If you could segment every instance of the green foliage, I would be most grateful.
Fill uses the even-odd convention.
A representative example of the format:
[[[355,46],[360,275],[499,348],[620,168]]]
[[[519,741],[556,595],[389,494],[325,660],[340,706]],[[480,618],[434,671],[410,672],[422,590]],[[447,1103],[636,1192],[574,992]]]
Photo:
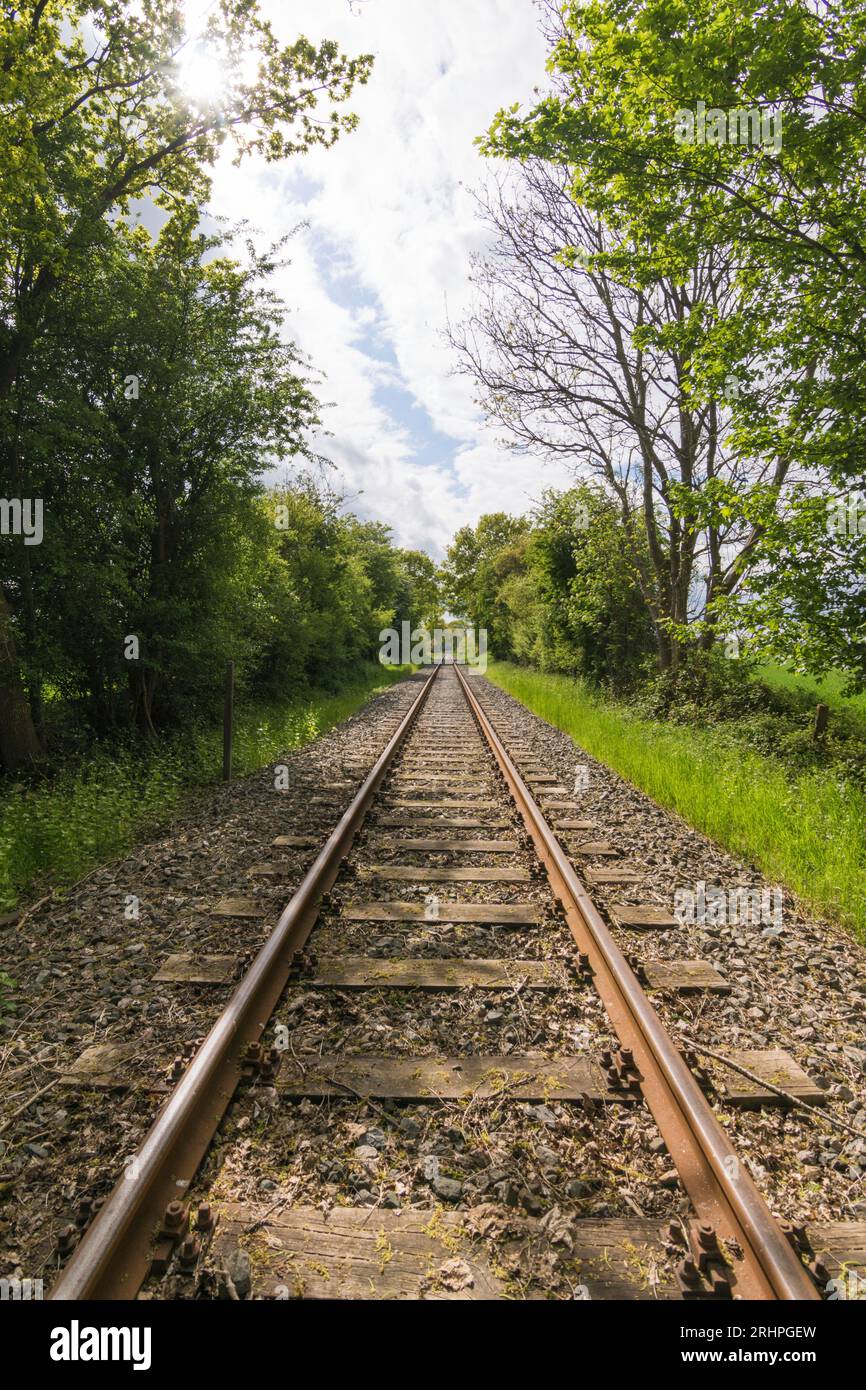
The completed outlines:
[[[581,681],[494,662],[487,671],[491,679],[539,715],[572,736],[580,747],[738,856],[756,865],[767,877],[785,882],[812,907],[851,926],[866,941],[866,789],[829,768],[794,770],[783,763],[776,750],[756,751],[735,719],[721,725],[684,726],[641,717],[631,708],[608,701]]]
[[[118,740],[131,728],[149,736],[217,715],[223,664],[233,659],[240,696],[298,692],[310,684],[338,688],[360,663],[376,658],[379,631],[401,613],[436,611],[439,583],[432,560],[394,549],[388,528],[343,514],[341,499],[313,477],[320,464],[308,440],[320,420],[306,365],[282,331],[284,307],[269,288],[274,258],[231,259],[224,239],[200,236],[186,211],[172,218],[154,243],[144,233],[118,230],[84,283],[71,278],[12,393],[10,456],[19,480],[11,492],[45,499],[45,539],[38,548],[9,537],[0,551],[0,580],[13,608],[12,630],[34,717],[51,750],[85,748],[94,736]],[[295,464],[295,482],[278,492],[263,492],[262,469],[280,457]]]
[[[0,164],[4,194],[0,225],[3,310],[0,340],[0,396],[9,389],[40,339],[52,299],[73,277],[87,275],[134,200],[150,196],[166,210],[200,205],[208,190],[207,172],[227,139],[233,139],[239,158],[255,150],[272,161],[332,142],[355,125],[355,117],[332,110],[324,120],[318,102],[342,103],[369,74],[373,58],[347,59],[330,40],[317,47],[304,38],[282,47],[255,0],[218,0],[210,9],[204,37],[205,52],[223,68],[219,95],[203,103],[187,95],[181,78],[186,22],[185,7],[175,0],[51,0],[24,0],[0,18],[3,124],[0,133]]]
[[[391,620],[399,603],[412,603],[416,584],[385,527],[341,514],[339,499],[307,475],[283,492],[264,495],[259,480],[264,460],[280,456],[316,462],[305,437],[318,423],[317,402],[302,374],[305,365],[281,334],[282,306],[267,286],[273,263],[252,258],[245,266],[226,257],[220,240],[202,237],[176,218],[153,244],[138,235],[118,239],[86,288],[71,288],[53,328],[34,353],[34,376],[16,387],[17,460],[30,492],[45,499],[46,535],[41,547],[3,546],[0,575],[14,601],[19,655],[36,709],[47,684],[60,693],[67,725],[76,710],[92,733],[106,735],[133,726],[150,735],[214,711],[224,661],[235,659],[240,689],[281,690],[343,679],[359,662],[376,657],[378,631]],[[138,396],[128,397],[123,383],[134,365]],[[126,637],[136,637],[140,654],[129,659]]]
[[[317,491],[309,480],[295,490],[274,493],[266,504],[275,521],[270,528],[272,549],[265,601],[270,631],[259,676],[265,689],[286,679],[287,673],[297,681],[339,680],[360,660],[373,658],[382,621],[390,614],[398,587],[395,552],[391,552],[384,529],[341,516],[337,499]]]
[[[700,420],[724,412],[724,445],[739,463],[739,474],[716,517],[745,541],[733,562],[713,552],[706,619],[720,630],[742,623],[754,631],[757,651],[816,673],[834,666],[866,679],[863,536],[848,546],[828,542],[822,511],[835,490],[862,484],[866,421],[866,258],[864,252],[866,128],[863,121],[866,13],[858,0],[834,0],[816,7],[807,0],[695,0],[592,0],[564,5],[555,25],[550,61],[551,89],[526,113],[514,106],[499,113],[481,144],[486,154],[556,165],[576,206],[597,218],[611,236],[592,259],[593,269],[649,297],[663,284],[689,286],[688,312],[661,324],[645,323],[629,335],[632,346],[673,354],[682,399]],[[690,480],[683,477],[678,513],[689,527],[698,526]],[[771,488],[749,486],[747,470],[754,459],[766,464]],[[712,264],[730,274],[722,294],[706,268]],[[708,137],[694,138],[702,102]],[[678,641],[687,615],[671,610]],[[580,249],[562,245],[564,264]]]
[[[395,622],[409,621],[412,629],[423,627],[432,630],[444,626],[442,580],[439,569],[433,560],[423,552],[415,550],[403,550],[398,553],[398,569],[401,576],[402,590],[398,597]]]
[[[196,710],[213,684],[214,672],[231,655],[243,660],[244,633],[252,626],[250,583],[269,541],[258,495],[262,457],[309,453],[304,434],[318,423],[317,402],[302,376],[303,362],[279,334],[281,307],[266,285],[271,266],[253,259],[245,266],[227,259],[217,238],[204,239],[176,218],[153,244],[139,236],[117,239],[86,285],[71,287],[34,356],[33,377],[20,378],[15,392],[18,466],[29,493],[45,498],[46,538],[36,552],[19,545],[0,557],[23,629],[18,646],[32,691],[48,679],[86,710],[92,728],[103,733],[129,721],[150,732]],[[124,638],[131,633],[140,641],[140,658],[129,661]],[[131,372],[136,384],[131,398],[124,384]]]
[[[93,750],[84,765],[64,771],[37,787],[10,787],[0,799],[0,910],[14,906],[19,895],[45,882],[60,886],[74,882],[95,865],[125,852],[137,840],[166,826],[195,792],[219,780],[222,766],[222,729],[199,722],[176,738],[163,741],[157,749],[135,746]],[[236,775],[248,774],[312,740],[346,718],[379,691],[407,674],[407,668],[384,669],[378,665],[359,666],[339,694],[311,689],[290,699],[283,698],[239,708],[235,733],[233,767]]]
[[[708,616],[723,630],[741,629],[748,633],[749,650],[756,658],[790,663],[795,670],[820,674],[835,669],[847,672],[851,688],[866,689],[866,497],[858,511],[856,493],[834,489],[817,496],[807,487],[795,488],[783,511],[765,507],[759,498],[738,498],[731,501],[760,533],[755,565],[744,590],[721,596],[710,605]],[[844,531],[833,524],[840,517],[846,527]]]
[[[660,672],[648,672],[644,681],[630,692],[630,705],[639,713],[652,718],[664,718],[675,722],[700,724],[727,719],[743,719],[752,714],[773,708],[774,701],[755,679],[755,663],[747,657],[728,659],[717,649],[706,651],[690,648],[676,669]]]
[[[581,674],[597,683],[624,689],[635,682],[655,648],[651,622],[640,591],[637,575],[624,542],[624,528],[613,502],[598,489],[584,485],[564,493],[548,492],[533,516],[534,527],[529,554],[529,567],[543,602],[537,641],[541,668]]]
[[[475,527],[465,526],[459,529],[447,551],[443,574],[445,601],[458,617],[477,629],[487,629],[489,648],[504,656],[511,655],[509,614],[502,588],[508,580],[522,572],[529,526],[527,519],[509,517],[503,512],[482,515]]]
[[[231,241],[198,233],[211,167],[228,140],[241,158],[254,151],[271,161],[333,143],[356,119],[337,109],[370,74],[371,57],[346,58],[332,41],[279,43],[256,0],[217,0],[208,8],[203,35],[188,44],[185,7],[173,0],[27,0],[0,15],[0,183],[0,491],[4,497],[43,499],[46,537],[38,552],[5,537],[0,558],[0,760],[8,770],[29,765],[45,753],[45,689],[58,688],[67,706],[66,732],[114,733],[132,725],[152,735],[198,713],[211,699],[214,669],[229,655],[251,670],[267,643],[258,579],[269,554],[259,478],[268,466],[313,459],[307,433],[318,425],[318,406],[299,355],[283,330],[284,309],[268,286],[279,253],[235,259]],[[199,100],[184,87],[183,64],[197,45],[221,70],[218,95]],[[159,208],[163,228],[155,240],[136,224],[139,204],[148,200]],[[126,635],[136,636],[141,653],[129,662]]]
[[[845,677],[835,672],[830,672],[818,679],[803,676],[786,667],[773,664],[765,664],[757,667],[756,676],[769,690],[787,695],[796,708],[814,710],[816,703],[822,702],[866,736],[866,693],[850,694]]]
[[[530,518],[516,521],[501,514],[483,516],[475,528],[462,527],[448,551],[444,579],[451,604],[467,620],[488,630],[491,650],[499,657],[510,657],[547,670],[574,672],[621,689],[635,683],[654,648],[653,632],[615,506],[596,488],[583,486],[563,492],[548,491]]]

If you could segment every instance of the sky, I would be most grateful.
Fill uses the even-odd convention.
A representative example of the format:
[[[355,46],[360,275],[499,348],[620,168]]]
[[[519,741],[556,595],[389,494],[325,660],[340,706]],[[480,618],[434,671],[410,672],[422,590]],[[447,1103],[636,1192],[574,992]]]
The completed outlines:
[[[475,405],[471,381],[454,375],[454,354],[442,337],[448,318],[458,323],[471,301],[470,255],[484,246],[469,190],[484,181],[486,166],[473,143],[502,105],[531,102],[535,85],[543,84],[546,51],[531,0],[305,0],[261,0],[279,38],[335,39],[348,54],[372,52],[376,60],[368,86],[357,88],[348,106],[360,116],[359,128],[332,147],[276,165],[253,158],[234,168],[230,150],[215,168],[210,210],[233,223],[248,217],[261,247],[272,243],[302,222],[287,251],[292,264],[279,272],[276,284],[290,311],[288,331],[325,379],[318,391],[329,436],[314,443],[336,466],[331,482],[345,495],[347,510],[391,525],[397,544],[425,550],[438,559],[457,528],[494,509],[523,514],[546,487],[567,483],[566,466],[517,456],[503,448]],[[206,8],[203,0],[190,0],[189,21]]]

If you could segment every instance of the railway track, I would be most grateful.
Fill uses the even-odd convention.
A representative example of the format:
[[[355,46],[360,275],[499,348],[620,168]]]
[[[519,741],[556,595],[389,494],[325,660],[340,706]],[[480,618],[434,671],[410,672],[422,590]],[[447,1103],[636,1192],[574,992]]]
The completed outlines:
[[[120,1182],[77,1239],[70,1229],[52,1299],[134,1298],[145,1285],[151,1297],[188,1297],[217,1285],[222,1270],[233,1294],[238,1249],[251,1251],[255,1292],[272,1297],[661,1297],[803,1300],[817,1298],[823,1270],[809,1233],[774,1219],[704,1092],[701,1070],[673,1042],[615,938],[628,930],[665,929],[664,913],[627,908],[610,928],[575,871],[573,848],[593,833],[569,794],[512,729],[494,727],[463,671],[445,666],[423,676],[416,698],[304,877],[222,1014],[185,1068],[176,1065],[170,1094]],[[279,1134],[274,1116],[291,1111],[295,1150],[315,1146],[325,1202],[304,1204],[277,1178],[240,1201],[225,1198],[222,1171],[206,1158],[228,1110],[233,1117],[246,1104]],[[586,1216],[587,1160],[603,1163],[593,1127],[619,1122],[634,1140],[634,1116],[646,1110],[678,1175],[653,1213],[627,1200],[613,1217]],[[520,1111],[521,1138],[510,1166],[485,1161],[503,1114]],[[424,1172],[430,1200],[387,1188],[384,1173],[408,1164]],[[552,1294],[534,1283],[534,1263],[557,1269]],[[550,1021],[552,999],[574,1029]],[[580,1177],[568,1176],[569,1157],[581,1153]],[[347,1132],[355,1143],[344,1164],[340,1145]]]

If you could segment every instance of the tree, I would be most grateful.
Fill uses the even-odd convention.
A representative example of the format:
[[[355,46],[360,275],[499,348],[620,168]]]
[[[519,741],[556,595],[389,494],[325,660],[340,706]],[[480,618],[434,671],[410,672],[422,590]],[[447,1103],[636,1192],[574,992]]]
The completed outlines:
[[[6,395],[38,339],[50,296],[111,237],[111,220],[127,214],[134,199],[150,197],[169,211],[179,199],[198,207],[208,191],[206,171],[229,136],[235,140],[240,157],[254,151],[273,161],[331,142],[355,125],[356,117],[333,110],[325,121],[317,118],[318,101],[343,102],[369,74],[372,57],[345,58],[330,40],[316,47],[303,38],[282,48],[255,0],[216,0],[200,44],[220,70],[218,95],[200,102],[184,91],[181,63],[186,45],[184,7],[175,0],[150,0],[143,6],[124,0],[27,0],[4,13],[0,30],[5,100],[0,150],[5,205],[0,226],[3,310],[0,343],[0,398]]]
[[[3,717],[0,721],[0,761],[9,772],[40,760],[42,749],[36,734],[26,696],[21,682],[13,629],[5,596],[0,588],[0,707],[3,711]]]
[[[76,400],[56,379],[46,383],[45,366],[56,353],[57,325],[82,286],[95,282],[129,252],[128,225],[135,199],[151,198],[169,217],[195,215],[208,191],[207,170],[228,138],[235,140],[239,158],[255,150],[271,161],[331,142],[355,125],[355,117],[335,110],[368,75],[372,58],[346,59],[332,42],[279,44],[255,0],[216,0],[199,45],[220,67],[219,95],[196,101],[183,88],[185,8],[174,0],[25,0],[0,18],[0,70],[4,116],[0,139],[0,176],[5,194],[0,215],[0,481],[5,496],[32,497],[37,474],[60,506],[74,479],[35,465],[52,432],[52,421],[38,416],[52,395],[60,396],[77,429],[91,430],[96,454],[104,433],[96,415],[105,383]],[[8,767],[31,759],[40,744],[39,666],[47,661],[47,638],[37,630],[32,558],[24,546],[4,537],[5,592],[0,612],[0,645],[5,655],[8,702],[0,710],[0,741]],[[92,694],[109,706],[111,680],[94,652],[88,679]],[[31,675],[30,710],[20,697],[26,683],[10,667],[22,650]],[[150,723],[149,675],[141,667],[141,709],[145,724]],[[123,600],[115,572],[106,576],[108,607]],[[321,101],[333,106],[325,118],[318,116]],[[81,567],[91,564],[85,549]]]
[[[380,629],[391,625],[405,594],[404,553],[393,547],[388,528],[373,522],[364,522],[342,511],[342,499],[306,474],[291,489],[281,489],[267,496],[265,509],[273,519],[276,544],[269,567],[265,605],[269,620],[268,640],[264,648],[259,680],[267,688],[285,690],[287,681],[300,686],[305,681],[334,686],[355,671],[359,663],[377,659]]]
[[[114,726],[127,697],[136,727],[150,734],[198,706],[225,656],[243,657],[234,647],[241,625],[231,620],[228,606],[244,602],[233,589],[234,574],[248,549],[248,535],[260,528],[257,505],[263,459],[312,455],[305,435],[318,423],[317,402],[302,375],[306,366],[280,334],[282,307],[267,287],[272,262],[252,255],[246,266],[228,258],[220,241],[194,232],[191,215],[178,213],[154,243],[141,231],[115,239],[86,285],[70,284],[35,352],[32,378],[17,378],[15,400],[22,466],[46,508],[46,536],[29,573],[27,590],[36,637],[24,661],[33,691],[47,675],[58,690],[86,707],[92,729],[104,733]],[[3,577],[11,592],[24,595],[23,574],[7,563]]]
[[[866,431],[866,276],[863,94],[866,18],[858,1],[736,0],[723,6],[716,0],[596,0],[592,3],[547,7],[551,29],[550,89],[527,114],[514,107],[499,113],[482,145],[486,152],[518,160],[549,160],[561,170],[571,199],[615,230],[620,245],[606,267],[638,289],[657,282],[661,273],[683,287],[700,258],[731,266],[736,303],[722,316],[711,299],[692,300],[691,313],[704,315],[705,331],[693,354],[692,388],[696,401],[709,400],[727,379],[738,386],[729,403],[728,445],[742,459],[767,459],[774,470],[811,478],[811,491],[831,503],[834,489],[860,483]],[[744,599],[754,573],[769,614],[771,569],[780,554],[777,520],[793,514],[790,497],[767,510],[768,495],[726,490],[724,516],[741,530],[751,515],[741,556],[725,560],[709,599],[708,616],[720,617]],[[826,620],[846,606],[851,585],[863,585],[863,570],[852,577],[820,543],[821,528],[812,531],[811,557],[826,556],[823,570],[811,567],[817,590],[808,594],[801,583],[779,588],[777,607],[789,617],[797,603],[802,650],[828,653],[823,637],[835,630],[831,659],[863,676],[862,643],[845,641],[840,626]],[[684,498],[683,523],[697,514],[692,499]],[[802,536],[803,511],[790,536]]]
[[[446,602],[460,619],[488,632],[489,649],[503,658],[511,655],[508,613],[501,592],[503,583],[510,575],[519,571],[522,564],[522,543],[529,530],[527,519],[510,517],[504,513],[491,513],[481,517],[474,528],[466,526],[459,529],[447,551],[443,579]]]
[[[746,520],[761,531],[761,541],[756,551],[758,561],[745,588],[716,600],[715,617],[723,628],[747,633],[749,652],[756,657],[790,666],[795,672],[821,675],[832,670],[847,672],[851,691],[866,688],[866,506],[863,494],[843,489],[828,497],[797,488],[783,511],[759,494],[748,498]],[[741,499],[734,498],[731,506],[742,506]]]
[[[653,631],[623,534],[623,524],[614,503],[598,489],[584,485],[564,492],[548,490],[530,516],[518,523],[497,513],[480,517],[476,528],[461,528],[449,550],[448,570],[453,594],[461,594],[461,612],[484,626],[478,614],[494,614],[495,654],[543,669],[581,675],[596,683],[625,690],[635,682],[654,649]]]
[[[641,546],[640,535],[628,534],[616,502],[599,488],[585,485],[564,492],[548,491],[532,515],[533,528],[527,556],[527,569],[541,600],[538,616],[540,628],[536,644],[536,662],[543,668],[585,675],[593,683],[621,690],[634,686],[655,651],[655,633],[641,590],[640,570],[630,558]]]
[[[722,257],[705,254],[681,277],[657,272],[652,280],[636,285],[622,267],[630,246],[598,215],[572,198],[568,174],[540,161],[524,162],[510,180],[497,182],[478,205],[492,236],[492,249],[475,262],[476,307],[467,322],[451,333],[462,370],[472,376],[488,418],[503,428],[512,446],[574,461],[577,476],[597,478],[619,509],[620,534],[653,624],[660,669],[679,663],[686,626],[695,617],[706,618],[705,639],[712,641],[712,601],[741,585],[753,561],[752,529],[737,509],[684,516],[691,499],[723,483],[737,494],[772,488],[777,496],[792,479],[789,458],[768,462],[742,455],[729,441],[730,409],[721,382],[708,394],[700,388],[708,318],[713,328],[737,310],[731,270]]]
[[[398,563],[403,586],[398,599],[395,622],[409,621],[412,630],[419,627],[434,630],[443,624],[443,600],[441,576],[437,565],[426,553],[416,550],[401,550],[398,554]]]

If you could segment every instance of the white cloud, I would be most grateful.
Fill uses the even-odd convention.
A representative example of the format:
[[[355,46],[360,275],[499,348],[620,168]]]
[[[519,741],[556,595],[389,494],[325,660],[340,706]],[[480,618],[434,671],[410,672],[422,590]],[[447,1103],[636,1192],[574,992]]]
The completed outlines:
[[[233,219],[249,215],[268,242],[306,218],[310,226],[290,243],[291,266],[280,274],[280,289],[293,311],[289,330],[328,378],[320,396],[337,404],[325,416],[334,437],[321,442],[321,449],[339,465],[349,495],[362,491],[356,510],[391,523],[401,543],[439,551],[458,526],[493,508],[521,512],[545,486],[565,481],[566,469],[518,459],[501,449],[483,425],[468,382],[452,375],[453,357],[441,338],[447,314],[458,320],[468,302],[468,255],[481,244],[468,189],[484,178],[484,165],[472,143],[501,105],[531,100],[533,84],[543,80],[545,53],[532,0],[367,0],[353,9],[345,0],[298,0],[290,6],[270,0],[263,5],[284,41],[304,32],[310,39],[335,38],[348,53],[373,52],[377,57],[369,85],[358,89],[350,105],[360,116],[360,128],[333,147],[280,167],[247,160],[239,169],[222,159],[215,176],[212,209]],[[378,390],[398,387],[428,414],[434,430],[410,422],[408,413],[376,399]]]

